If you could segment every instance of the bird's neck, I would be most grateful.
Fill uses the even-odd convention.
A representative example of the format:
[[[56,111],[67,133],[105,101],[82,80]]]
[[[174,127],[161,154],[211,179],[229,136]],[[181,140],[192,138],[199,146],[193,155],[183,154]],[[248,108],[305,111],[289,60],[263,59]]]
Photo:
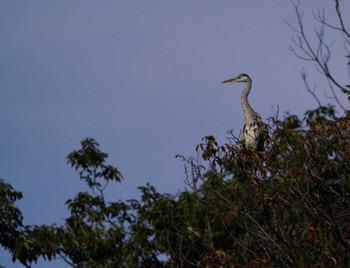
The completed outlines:
[[[256,113],[250,105],[248,101],[248,96],[250,92],[252,86],[252,82],[251,80],[247,80],[246,82],[246,86],[244,90],[241,95],[241,103],[244,114],[246,118],[246,119],[253,118],[255,117]]]

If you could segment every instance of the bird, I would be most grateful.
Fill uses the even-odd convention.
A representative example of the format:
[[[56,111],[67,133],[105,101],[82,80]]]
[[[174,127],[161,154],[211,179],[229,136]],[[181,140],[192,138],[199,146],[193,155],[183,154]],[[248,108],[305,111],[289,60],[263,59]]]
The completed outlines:
[[[244,82],[245,84],[245,88],[241,95],[241,103],[244,115],[244,119],[242,131],[242,134],[245,146],[247,148],[258,151],[264,151],[264,144],[267,137],[267,129],[266,125],[262,122],[261,117],[250,105],[248,100],[248,96],[251,90],[252,86],[252,79],[247,74],[243,73],[235,77],[224,81],[221,83],[225,83]]]

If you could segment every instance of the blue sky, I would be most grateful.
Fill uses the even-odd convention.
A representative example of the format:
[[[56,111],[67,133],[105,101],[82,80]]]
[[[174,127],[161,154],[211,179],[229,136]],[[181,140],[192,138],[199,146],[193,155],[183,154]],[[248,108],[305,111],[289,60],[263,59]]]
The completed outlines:
[[[80,146],[79,142],[86,137],[94,137],[100,144],[102,150],[109,153],[109,163],[118,167],[125,177],[123,184],[111,186],[110,198],[125,199],[139,196],[136,187],[150,182],[161,192],[175,193],[185,188],[183,164],[174,156],[179,153],[189,156],[195,154],[195,147],[204,135],[215,135],[220,142],[224,142],[227,131],[233,128],[238,135],[243,117],[240,105],[240,93],[243,85],[224,85],[220,82],[244,71],[253,78],[253,88],[250,98],[252,106],[265,118],[273,115],[279,105],[280,113],[290,112],[302,115],[307,109],[316,108],[316,102],[305,90],[299,72],[305,66],[311,81],[319,87],[319,94],[322,99],[325,82],[311,65],[296,58],[288,49],[293,33],[284,21],[296,22],[293,7],[289,1],[272,0],[264,1],[229,0],[213,1],[206,0],[178,1],[21,1],[0,1],[0,125],[0,177],[25,195],[18,204],[24,215],[24,224],[61,224],[68,214],[64,202],[86,188],[77,175],[66,163],[66,155]],[[327,0],[302,1],[307,29],[312,37],[314,22],[311,11],[324,6],[332,21],[334,14]],[[342,42],[333,44],[340,52],[334,54],[334,66],[339,74],[345,74],[346,63],[343,59]],[[12,264],[9,253],[0,248],[0,265],[7,267],[19,267],[18,263]],[[62,262],[45,263],[41,261],[36,267],[62,267]]]

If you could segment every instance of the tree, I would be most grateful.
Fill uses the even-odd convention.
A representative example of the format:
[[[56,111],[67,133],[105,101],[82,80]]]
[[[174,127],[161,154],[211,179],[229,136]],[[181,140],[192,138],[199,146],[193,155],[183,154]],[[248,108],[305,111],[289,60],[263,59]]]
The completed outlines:
[[[118,169],[110,165],[106,165],[107,154],[99,150],[99,145],[94,139],[88,138],[81,141],[81,149],[68,155],[68,163],[78,172],[80,179],[84,180],[89,187],[91,191],[78,193],[75,198],[66,201],[71,216],[67,218],[64,226],[38,226],[29,228],[28,235],[31,239],[36,257],[42,256],[50,260],[54,257],[59,256],[68,264],[74,267],[159,267],[160,263],[156,257],[157,248],[153,245],[151,240],[152,230],[140,222],[142,209],[146,208],[150,198],[156,195],[154,189],[149,186],[140,188],[142,192],[141,201],[136,200],[109,202],[105,200],[104,191],[109,182],[121,182],[122,176]]]
[[[213,249],[208,248],[193,262],[202,263],[203,267],[214,267],[218,265],[297,267],[302,266],[346,266],[350,262],[349,223],[350,209],[349,202],[350,170],[349,117],[334,118],[332,110],[309,112],[305,127],[301,128],[295,116],[281,121],[274,121],[272,138],[264,153],[241,149],[233,144],[226,144],[219,146],[213,137],[206,137],[199,147],[202,151],[203,158],[211,163],[211,170],[195,180],[202,182],[197,192],[203,205],[210,208],[211,220],[212,240]],[[198,170],[198,166],[189,159],[188,163]],[[202,237],[206,231],[202,228]]]
[[[108,155],[99,149],[99,144],[89,137],[81,142],[81,148],[68,155],[68,162],[91,190],[79,193],[66,202],[70,215],[62,225],[27,226],[22,222],[23,218],[15,203],[22,195],[5,182],[0,180],[0,209],[3,216],[0,220],[0,244],[12,254],[14,260],[20,261],[24,266],[29,267],[41,256],[49,261],[59,257],[72,267],[282,267],[347,267],[350,263],[350,114],[345,110],[345,115],[336,116],[334,106],[321,104],[303,74],[306,87],[318,102],[319,108],[306,112],[303,121],[293,114],[280,119],[278,115],[269,119],[270,140],[263,152],[243,148],[237,138],[230,131],[226,144],[219,145],[214,136],[205,136],[196,149],[200,159],[177,155],[186,165],[186,181],[188,189],[175,195],[159,193],[153,185],[139,186],[140,198],[124,201],[108,201],[105,197],[105,190],[110,183],[122,183],[122,176],[117,168],[107,164]],[[324,13],[315,13],[315,17],[322,27],[316,31],[318,43],[314,49],[305,33],[299,3],[293,4],[297,15],[298,27],[292,27],[297,35],[292,50],[298,57],[315,63],[324,75],[336,102],[342,107],[336,89],[342,94],[348,94],[350,86],[339,83],[329,66],[330,50],[324,39],[324,31],[326,27],[340,32],[345,44],[349,46],[349,34],[341,14],[340,1],[334,0],[339,25],[328,24]]]
[[[7,250],[13,253],[13,260],[18,260],[26,266],[26,261],[32,259],[28,250],[30,246],[28,242],[29,242],[24,234],[26,229],[22,222],[23,218],[21,211],[15,205],[16,201],[22,198],[22,193],[14,190],[12,186],[4,181],[0,179],[0,212],[1,216],[0,221],[0,244]]]
[[[293,6],[296,14],[297,22],[297,26],[293,26],[290,22],[286,22],[294,32],[296,36],[292,38],[292,44],[290,45],[290,49],[294,54],[297,57],[307,62],[314,63],[316,68],[325,78],[329,88],[330,98],[334,99],[339,106],[344,110],[345,109],[338,97],[337,90],[345,94],[349,95],[350,91],[350,85],[345,85],[339,81],[331,67],[332,47],[334,40],[326,40],[326,30],[330,30],[336,34],[337,38],[341,41],[344,51],[348,75],[350,78],[350,31],[346,25],[342,12],[340,0],[333,0],[334,6],[334,14],[332,14],[337,19],[333,22],[329,22],[324,9],[312,13],[317,23],[315,29],[316,43],[313,47],[311,38],[307,35],[303,21],[303,13],[300,8],[300,1],[292,1]],[[311,89],[311,88],[307,80],[307,75],[304,69],[301,73],[302,78],[309,93],[311,93],[317,102],[319,106],[323,106],[315,93],[316,88]]]

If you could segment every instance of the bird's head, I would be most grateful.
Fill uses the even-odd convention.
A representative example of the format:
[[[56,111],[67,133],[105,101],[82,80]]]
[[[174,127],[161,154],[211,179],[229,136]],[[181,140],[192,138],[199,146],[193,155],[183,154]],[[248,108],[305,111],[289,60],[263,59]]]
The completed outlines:
[[[230,83],[237,82],[245,82],[249,80],[251,81],[251,79],[247,74],[243,73],[235,77],[234,78],[223,81],[222,83],[228,83],[232,82]]]

